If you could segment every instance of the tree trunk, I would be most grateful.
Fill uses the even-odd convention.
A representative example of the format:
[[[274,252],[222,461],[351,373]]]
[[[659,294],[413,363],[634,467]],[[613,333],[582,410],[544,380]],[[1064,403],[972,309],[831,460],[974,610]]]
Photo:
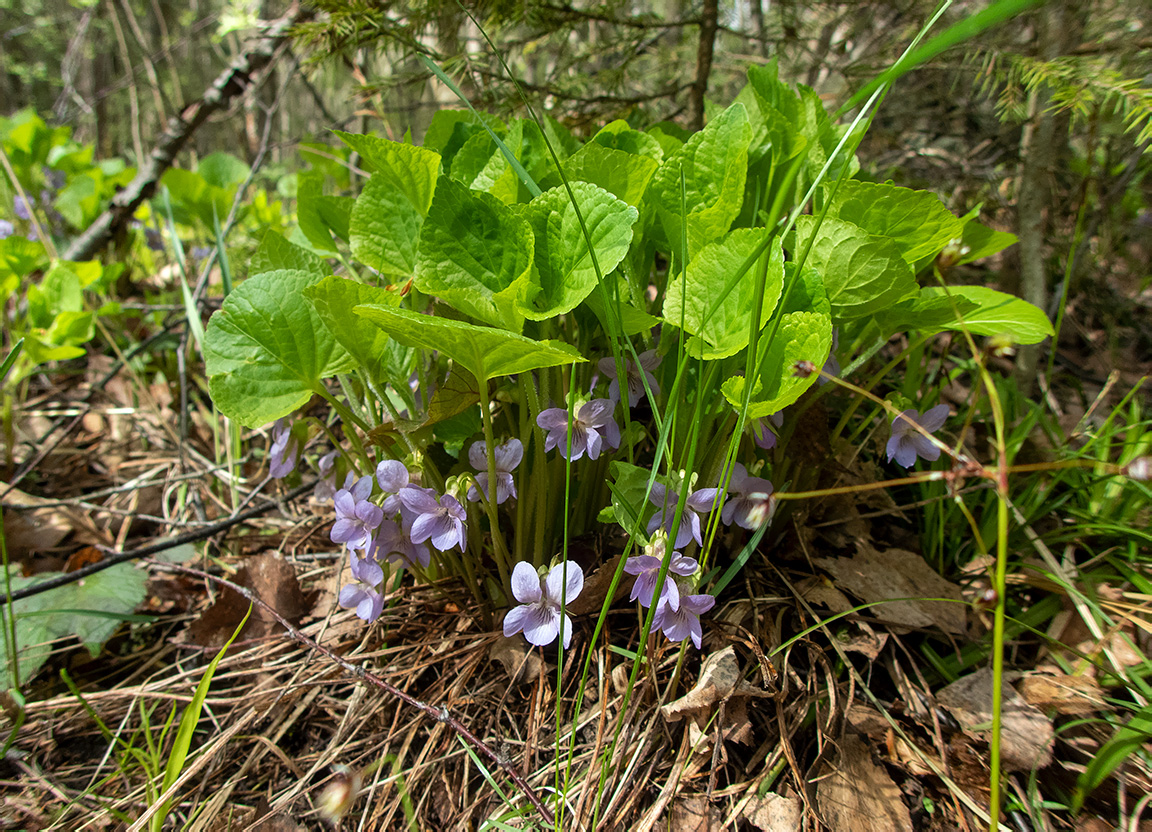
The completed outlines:
[[[757,49],[762,58],[768,58],[770,54],[762,0],[750,0],[750,14],[753,31],[758,39],[757,45]]]
[[[689,127],[693,130],[700,130],[704,127],[705,97],[709,77],[711,70],[718,24],[718,0],[704,0],[700,20],[700,32],[697,53],[696,76],[689,93]]]
[[[1046,244],[1047,216],[1051,201],[1051,184],[1065,140],[1057,125],[1062,121],[1059,115],[1048,111],[1051,101],[1051,90],[1042,86],[1032,92],[1029,102],[1029,120],[1022,133],[1017,214],[1020,267],[1020,291],[1024,299],[1047,312],[1049,303],[1049,281]],[[1058,0],[1038,12],[1036,40],[1038,57],[1050,60],[1068,51],[1082,27],[1082,17],[1076,13],[1070,0]],[[1030,393],[1036,380],[1041,344],[1020,348],[1015,375],[1023,392]]]

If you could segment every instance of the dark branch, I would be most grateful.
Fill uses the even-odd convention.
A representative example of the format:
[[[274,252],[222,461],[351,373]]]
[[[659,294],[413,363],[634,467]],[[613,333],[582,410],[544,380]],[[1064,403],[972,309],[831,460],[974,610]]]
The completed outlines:
[[[64,259],[78,261],[91,259],[119,234],[140,206],[154,194],[161,178],[192,135],[210,116],[228,107],[231,100],[244,92],[260,72],[272,62],[277,50],[286,40],[290,31],[306,14],[297,6],[270,26],[266,35],[256,42],[251,49],[237,58],[213,83],[200,98],[171,119],[166,130],[131,183],[113,197],[109,206],[69,247],[64,254]]]

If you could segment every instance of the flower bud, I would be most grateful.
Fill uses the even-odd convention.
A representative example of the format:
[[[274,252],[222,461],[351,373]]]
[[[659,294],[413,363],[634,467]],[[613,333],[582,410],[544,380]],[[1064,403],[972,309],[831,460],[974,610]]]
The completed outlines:
[[[318,812],[325,821],[334,826],[340,821],[349,810],[358,796],[361,786],[361,779],[359,773],[351,770],[344,766],[337,766],[336,774],[324,789],[317,802]]]
[[[1142,456],[1134,459],[1122,468],[1122,472],[1127,478],[1139,481],[1148,481],[1152,476],[1152,457],[1146,456]]]
[[[958,263],[961,259],[969,254],[971,250],[969,246],[965,245],[960,238],[953,238],[939,254],[936,259],[936,264],[938,269],[943,272],[949,269]]]

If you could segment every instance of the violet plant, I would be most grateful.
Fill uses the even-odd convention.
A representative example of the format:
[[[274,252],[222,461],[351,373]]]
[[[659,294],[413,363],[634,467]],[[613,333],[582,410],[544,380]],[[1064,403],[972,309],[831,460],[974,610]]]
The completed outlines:
[[[480,121],[462,110],[436,113],[422,146],[338,131],[371,176],[354,198],[300,191],[300,230],[293,242],[271,232],[205,333],[210,392],[222,412],[251,427],[282,420],[318,395],[332,408],[329,418],[308,417],[290,433],[276,426],[269,458],[277,475],[321,432],[341,456],[321,460],[317,498],[332,497],[332,541],[347,548],[350,577],[339,601],[368,622],[380,614],[390,571],[407,570],[419,581],[455,575],[487,617],[508,609],[503,629],[535,643],[570,642],[581,627],[559,611],[580,587],[555,585],[554,574],[582,575],[585,568],[566,554],[569,539],[613,523],[625,529],[628,541],[619,573],[636,576],[631,598],[648,604],[643,627],[700,647],[713,597],[700,582],[705,567],[773,517],[775,483],[802,484],[807,473],[788,466],[789,414],[822,376],[794,370],[803,364],[835,376],[857,354],[870,355],[898,332],[960,330],[1034,344],[1051,333],[1043,312],[990,288],[934,285],[936,256],[957,239],[968,246],[965,262],[995,253],[1013,241],[969,217],[955,217],[931,193],[858,180],[852,148],[860,132],[834,122],[810,89],[784,85],[772,66],[749,69],[749,83],[733,103],[687,139],[614,121],[583,143],[554,120]],[[899,463],[932,453],[900,425],[889,455]],[[820,211],[802,213],[814,196]]]

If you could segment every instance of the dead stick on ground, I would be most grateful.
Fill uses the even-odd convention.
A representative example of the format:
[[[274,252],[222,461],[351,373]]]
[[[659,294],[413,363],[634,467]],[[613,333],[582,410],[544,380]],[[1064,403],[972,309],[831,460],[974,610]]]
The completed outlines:
[[[268,613],[284,628],[293,639],[323,655],[360,680],[396,697],[453,730],[469,745],[502,768],[536,809],[547,826],[551,826],[555,823],[552,813],[512,763],[473,734],[470,730],[451,715],[445,707],[436,708],[416,698],[363,668],[347,660],[304,634],[270,605],[249,589],[224,578],[182,565],[149,560],[151,566],[161,569],[178,572],[213,582],[231,589]]]
[[[170,120],[166,131],[154,147],[133,181],[114,196],[108,208],[67,249],[63,259],[77,261],[91,259],[117,235],[142,203],[153,195],[162,176],[196,129],[213,114],[227,107],[232,99],[243,92],[259,72],[272,62],[277,50],[285,41],[291,28],[308,14],[297,5],[287,14],[270,25],[265,36],[256,42],[251,49],[239,56],[213,83],[200,98]]]

